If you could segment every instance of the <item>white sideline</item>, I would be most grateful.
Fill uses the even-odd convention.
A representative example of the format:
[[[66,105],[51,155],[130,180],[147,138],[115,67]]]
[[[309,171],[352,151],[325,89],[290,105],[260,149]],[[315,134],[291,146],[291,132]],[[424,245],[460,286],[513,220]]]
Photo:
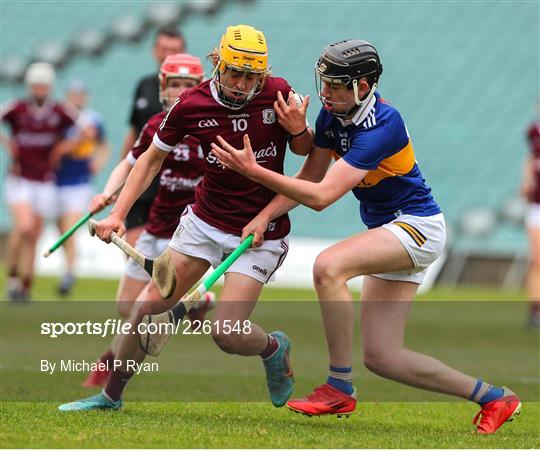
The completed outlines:
[[[270,286],[289,288],[313,288],[312,277],[312,268],[316,257],[325,248],[336,243],[336,240],[296,237],[292,236],[290,240],[289,253],[283,265],[276,274],[276,280]],[[76,265],[76,274],[85,277],[108,278],[112,279],[120,278],[124,270],[125,262],[124,254],[114,245],[107,245],[89,235],[84,226],[74,237],[77,241],[79,255]],[[36,270],[39,275],[60,276],[64,267],[63,250],[59,249],[47,258],[43,257],[42,253],[57,240],[59,235],[52,226],[47,226],[38,244],[37,253]],[[446,254],[442,255],[429,269],[423,284],[418,291],[422,292],[430,289],[433,285],[446,259]],[[349,287],[359,289],[361,282],[361,278],[356,278],[350,282]]]

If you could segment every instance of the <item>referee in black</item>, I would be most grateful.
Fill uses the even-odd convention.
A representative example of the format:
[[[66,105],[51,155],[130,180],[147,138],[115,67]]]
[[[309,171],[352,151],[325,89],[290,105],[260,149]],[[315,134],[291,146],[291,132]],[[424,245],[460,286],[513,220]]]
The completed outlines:
[[[159,69],[163,61],[167,56],[179,53],[185,53],[186,49],[185,39],[180,31],[175,26],[167,26],[158,29],[155,36],[153,48],[153,55],[157,65],[158,71],[146,76],[139,80],[135,90],[129,122],[129,129],[125,136],[120,159],[124,159],[132,148],[144,124],[154,115],[162,111],[163,107],[159,99]],[[158,189],[159,180],[157,176],[151,185],[140,197],[133,206],[126,219],[126,240],[133,245],[144,228],[148,218],[149,209]]]

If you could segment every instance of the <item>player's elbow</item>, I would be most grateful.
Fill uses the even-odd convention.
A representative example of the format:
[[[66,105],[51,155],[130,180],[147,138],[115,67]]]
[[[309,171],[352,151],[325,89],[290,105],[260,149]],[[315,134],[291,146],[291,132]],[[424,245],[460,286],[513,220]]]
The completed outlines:
[[[310,207],[314,210],[319,212],[322,211],[331,204],[331,201],[325,196],[317,196],[311,203]]]
[[[323,211],[326,207],[326,205],[317,202],[317,203],[312,204],[310,207],[314,210],[318,212],[319,212]]]

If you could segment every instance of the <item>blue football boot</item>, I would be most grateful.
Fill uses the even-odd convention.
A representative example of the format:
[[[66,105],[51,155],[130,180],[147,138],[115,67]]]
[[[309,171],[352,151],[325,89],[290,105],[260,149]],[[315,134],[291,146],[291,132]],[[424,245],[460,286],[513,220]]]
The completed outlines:
[[[289,358],[291,343],[290,339],[281,331],[277,331],[270,334],[278,341],[279,346],[275,353],[263,361],[265,368],[267,383],[268,388],[272,404],[276,407],[280,407],[285,404],[292,394],[294,382],[294,377]]]
[[[57,410],[64,411],[87,411],[92,410],[103,409],[117,410],[121,407],[123,403],[121,399],[117,401],[113,401],[101,393],[87,398],[60,405]]]

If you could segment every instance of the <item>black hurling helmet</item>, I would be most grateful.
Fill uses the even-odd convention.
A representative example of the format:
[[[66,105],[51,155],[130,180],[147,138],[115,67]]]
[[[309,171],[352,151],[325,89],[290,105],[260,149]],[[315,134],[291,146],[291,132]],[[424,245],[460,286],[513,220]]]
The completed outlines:
[[[378,80],[383,70],[377,50],[368,42],[361,40],[344,40],[329,45],[324,48],[315,66],[316,87],[318,95],[323,103],[337,103],[329,102],[321,95],[323,82],[330,83],[332,87],[341,83],[354,92],[356,106],[346,113],[332,113],[338,116],[346,117],[359,110],[365,108],[373,96],[377,86]],[[358,81],[365,76],[371,88],[365,99],[360,99],[358,95]]]

